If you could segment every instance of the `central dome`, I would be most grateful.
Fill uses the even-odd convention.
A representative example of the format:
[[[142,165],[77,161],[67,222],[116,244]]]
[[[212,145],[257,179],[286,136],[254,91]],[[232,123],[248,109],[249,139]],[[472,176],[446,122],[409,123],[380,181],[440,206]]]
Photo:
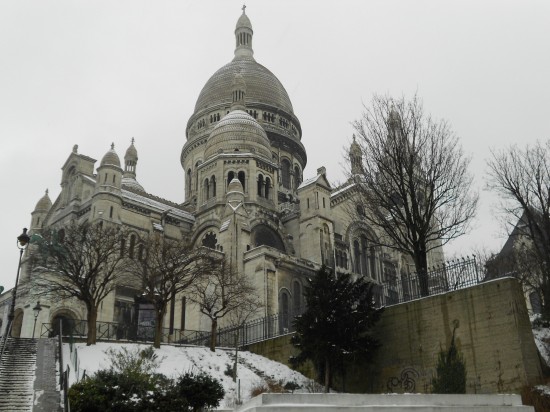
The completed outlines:
[[[293,113],[293,108],[289,97],[285,89],[281,83],[273,73],[265,67],[251,59],[235,59],[222,67],[212,75],[203,88],[199,96],[195,106],[195,114],[203,109],[220,104],[230,105],[231,101],[230,97],[227,92],[231,87],[235,75],[241,74],[247,86],[247,91],[246,102],[247,106],[259,103],[282,109],[289,114]]]

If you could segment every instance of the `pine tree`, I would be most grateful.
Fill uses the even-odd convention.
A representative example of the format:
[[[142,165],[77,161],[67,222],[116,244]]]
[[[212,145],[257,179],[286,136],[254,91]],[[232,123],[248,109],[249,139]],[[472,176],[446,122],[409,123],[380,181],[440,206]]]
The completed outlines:
[[[456,326],[455,326],[452,337],[450,346],[447,352],[443,350],[439,353],[438,362],[436,369],[437,376],[432,381],[433,389],[433,393],[446,394],[462,394],[466,393],[466,370],[465,363],[461,354],[459,353],[455,343],[455,336]]]
[[[322,267],[314,278],[308,280],[308,285],[304,289],[304,293],[307,303],[307,311],[295,320],[296,333],[292,339],[293,345],[300,349],[300,355],[291,358],[291,363],[296,366],[301,364],[307,360],[311,360],[315,365],[320,375],[324,375],[325,391],[328,392],[333,371],[344,365],[345,361],[353,356],[362,355],[368,358],[379,345],[378,340],[373,337],[370,332],[373,326],[380,318],[382,311],[374,308],[372,294],[372,286],[363,279],[352,281],[348,274],[340,274],[336,277],[327,268]]]

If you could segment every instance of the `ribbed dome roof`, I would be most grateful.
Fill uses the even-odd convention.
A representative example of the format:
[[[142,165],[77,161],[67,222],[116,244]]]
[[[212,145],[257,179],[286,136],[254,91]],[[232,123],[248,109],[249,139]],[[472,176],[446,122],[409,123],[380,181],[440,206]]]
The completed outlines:
[[[205,151],[205,159],[219,152],[237,152],[241,151],[247,153],[255,152],[264,157],[271,160],[271,148],[269,140],[264,130],[255,119],[245,112],[241,110],[234,110],[228,114],[216,125],[207,141]]]
[[[52,204],[51,199],[50,199],[48,194],[48,190],[46,190],[45,194],[37,203],[35,207],[34,211],[41,211],[45,212],[49,210],[51,208]]]
[[[115,151],[114,148],[114,143],[113,143],[110,150],[105,154],[101,161],[101,166],[111,165],[114,166],[121,167],[121,163],[119,157]]]
[[[247,105],[253,103],[261,103],[282,109],[288,113],[293,113],[293,108],[289,97],[285,89],[281,83],[273,73],[265,67],[258,63],[253,58],[247,59],[235,59],[222,67],[212,75],[203,88],[198,98],[195,108],[195,113],[204,108],[220,104],[231,105],[231,97],[228,92],[231,88],[236,74],[240,73],[244,80],[247,86],[246,95],[246,101]]]
[[[130,177],[124,176],[121,181],[122,185],[123,188],[127,188],[145,192],[145,190],[141,184],[133,177]]]

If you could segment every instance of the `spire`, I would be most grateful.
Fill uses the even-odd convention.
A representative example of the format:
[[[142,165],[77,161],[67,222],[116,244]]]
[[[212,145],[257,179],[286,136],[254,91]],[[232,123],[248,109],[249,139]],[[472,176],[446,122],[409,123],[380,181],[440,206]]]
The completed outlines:
[[[247,5],[243,5],[242,9],[243,13],[239,18],[236,25],[235,34],[236,41],[235,58],[253,58],[252,40],[253,34],[252,26],[250,21],[248,17],[245,12],[246,6]]]
[[[353,133],[353,141],[350,146],[349,155],[351,166],[351,174],[353,175],[362,174],[363,170],[362,160],[362,152],[361,148],[356,141],[356,137]]]
[[[243,77],[240,73],[236,73],[234,77],[232,84],[232,102],[230,110],[245,110],[246,108],[245,102],[246,88],[246,83]]]
[[[132,136],[131,144],[126,151],[124,158],[125,162],[124,177],[129,177],[136,178],[136,169],[138,158],[138,154],[136,149],[134,145],[135,140]]]

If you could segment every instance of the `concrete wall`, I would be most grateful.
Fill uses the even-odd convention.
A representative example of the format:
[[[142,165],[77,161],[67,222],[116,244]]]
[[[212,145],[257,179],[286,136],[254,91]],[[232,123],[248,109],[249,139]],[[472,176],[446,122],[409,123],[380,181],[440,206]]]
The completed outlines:
[[[535,345],[521,288],[515,279],[507,278],[493,281],[465,289],[390,307],[386,309],[375,331],[382,343],[371,366],[354,362],[348,367],[345,382],[345,390],[349,392],[416,392],[427,393],[431,391],[431,380],[434,375],[439,351],[448,348],[452,336],[454,325],[458,325],[456,332],[456,344],[466,363],[468,393],[518,393],[523,385],[539,383],[542,378],[539,356]],[[293,350],[283,346],[290,345],[288,336],[251,346],[250,350],[284,363]],[[337,378],[334,386],[342,388],[342,380]]]

